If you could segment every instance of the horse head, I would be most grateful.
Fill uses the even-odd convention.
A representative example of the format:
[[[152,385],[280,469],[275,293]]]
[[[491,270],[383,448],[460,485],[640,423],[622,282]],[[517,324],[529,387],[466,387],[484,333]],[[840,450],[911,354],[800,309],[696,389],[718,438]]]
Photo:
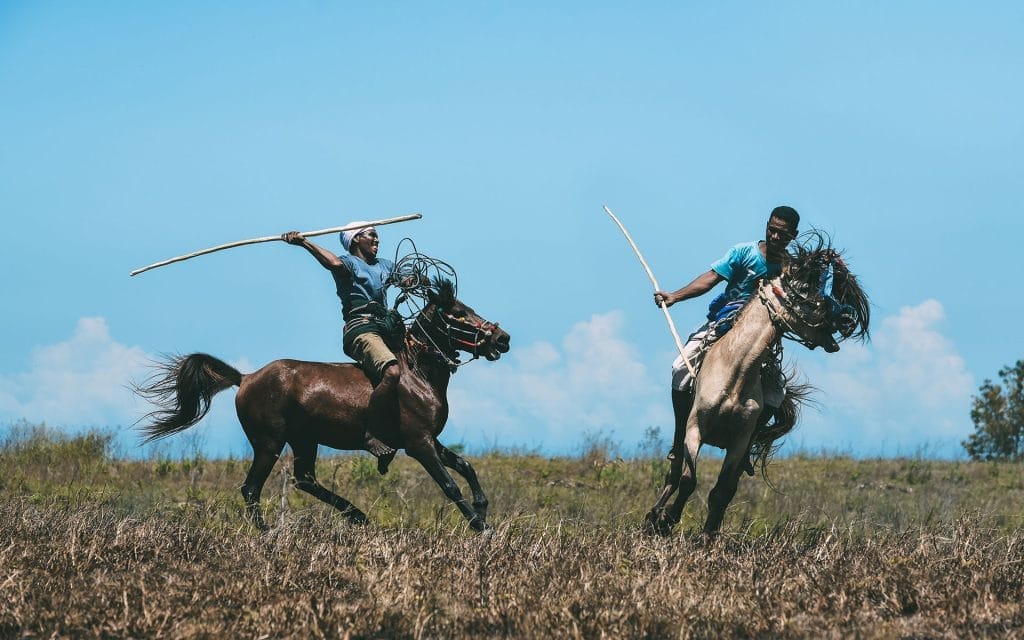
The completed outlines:
[[[456,297],[455,288],[451,280],[438,278],[427,291],[428,303],[419,314],[413,328],[424,335],[432,345],[454,361],[459,351],[466,352],[474,358],[481,356],[492,362],[510,350],[510,335],[497,324],[485,319]]]
[[[774,320],[781,325],[788,335],[811,349],[821,346],[826,352],[833,353],[840,349],[839,343],[850,338],[861,340],[867,339],[870,316],[870,304],[867,296],[856,278],[849,270],[839,251],[832,248],[830,239],[821,231],[812,231],[805,235],[795,244],[783,266],[783,273],[778,279],[769,284],[781,308],[768,304]]]

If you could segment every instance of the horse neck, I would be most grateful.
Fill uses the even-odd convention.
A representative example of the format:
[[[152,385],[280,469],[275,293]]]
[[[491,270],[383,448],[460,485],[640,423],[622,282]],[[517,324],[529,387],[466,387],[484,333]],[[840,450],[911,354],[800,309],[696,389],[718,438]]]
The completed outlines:
[[[421,342],[419,347],[412,346],[407,340],[403,355],[408,370],[412,372],[427,383],[441,396],[445,395],[452,371],[449,365],[441,361],[435,354],[430,352],[430,347]]]
[[[759,368],[770,348],[782,336],[779,330],[773,323],[766,307],[759,299],[755,298],[744,307],[731,330],[717,342],[707,355],[702,366],[702,376],[710,370],[715,377],[728,370],[727,377],[734,379],[744,378],[751,372],[759,373]]]

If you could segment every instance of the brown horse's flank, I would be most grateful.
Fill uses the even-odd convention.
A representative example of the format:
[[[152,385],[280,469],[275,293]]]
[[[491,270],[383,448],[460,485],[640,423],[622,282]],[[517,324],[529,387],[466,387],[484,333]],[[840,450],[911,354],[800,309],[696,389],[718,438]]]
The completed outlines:
[[[417,459],[477,532],[486,528],[487,500],[471,464],[442,445],[437,439],[448,418],[447,388],[459,348],[494,361],[509,350],[510,336],[496,325],[488,322],[456,298],[450,281],[440,281],[430,293],[430,302],[419,313],[403,344],[396,351],[402,371],[396,416],[384,424],[367,424],[367,405],[373,387],[363,370],[353,364],[346,364],[277,360],[246,376],[214,356],[199,353],[173,358],[159,365],[156,374],[136,391],[160,407],[146,417],[151,421],[144,428],[147,441],[182,431],[197,423],[208,412],[213,395],[232,386],[240,387],[235,400],[238,418],[253,449],[253,460],[241,490],[250,518],[259,529],[268,529],[259,506],[261,491],[286,443],[294,453],[294,485],[337,509],[353,523],[366,523],[366,515],[349,501],[324,487],[316,478],[315,467],[318,445],[350,450],[363,448],[367,429],[383,441]],[[471,504],[466,501],[446,467],[465,477],[473,496]],[[454,333],[464,337],[457,343],[450,338]]]

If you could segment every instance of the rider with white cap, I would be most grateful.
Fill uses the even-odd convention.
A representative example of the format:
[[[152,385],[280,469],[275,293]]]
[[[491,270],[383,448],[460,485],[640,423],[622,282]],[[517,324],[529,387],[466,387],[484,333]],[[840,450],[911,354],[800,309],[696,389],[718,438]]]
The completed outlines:
[[[400,368],[391,344],[399,343],[405,330],[401,320],[388,313],[386,302],[386,288],[396,282],[395,264],[390,259],[378,258],[379,238],[374,226],[363,227],[341,232],[340,240],[347,253],[338,255],[304,238],[295,231],[284,234],[281,238],[290,244],[304,247],[323,266],[331,272],[341,301],[344,321],[343,351],[361,365],[374,387],[369,402],[368,425],[381,425],[398,420],[397,390],[400,377]],[[378,470],[384,474],[396,451],[376,438],[367,428],[365,448],[378,457]],[[361,220],[345,226],[370,225]]]

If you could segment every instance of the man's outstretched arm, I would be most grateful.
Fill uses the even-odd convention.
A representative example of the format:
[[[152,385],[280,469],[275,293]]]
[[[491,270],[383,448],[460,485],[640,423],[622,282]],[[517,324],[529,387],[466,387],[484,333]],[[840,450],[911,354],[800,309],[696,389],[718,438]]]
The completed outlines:
[[[303,247],[325,268],[329,270],[346,269],[344,263],[332,252],[316,244],[301,236],[299,231],[292,231],[282,235],[282,239],[289,244]]]
[[[700,296],[709,291],[720,282],[724,280],[723,276],[712,269],[702,274],[680,289],[674,292],[656,291],[654,294],[654,301],[656,306],[660,306],[663,300],[667,306],[671,306],[677,302]]]

